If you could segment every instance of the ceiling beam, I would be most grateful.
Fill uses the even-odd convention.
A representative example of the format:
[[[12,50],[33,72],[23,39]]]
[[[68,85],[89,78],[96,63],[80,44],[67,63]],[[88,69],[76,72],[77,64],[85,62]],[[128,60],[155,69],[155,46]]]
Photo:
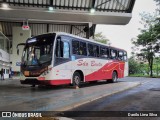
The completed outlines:
[[[135,0],[131,0],[130,2],[129,9],[128,8],[127,12],[131,13],[133,9],[135,2]]]

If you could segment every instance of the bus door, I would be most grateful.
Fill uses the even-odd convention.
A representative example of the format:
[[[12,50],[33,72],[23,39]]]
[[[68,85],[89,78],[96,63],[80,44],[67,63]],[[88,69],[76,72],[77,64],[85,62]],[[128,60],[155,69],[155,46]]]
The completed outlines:
[[[67,79],[71,79],[71,64],[70,60],[71,62],[70,53],[70,46],[69,37],[63,36],[58,36],[56,42],[55,56],[55,60],[54,65],[56,76],[55,74],[56,78],[55,79],[65,80]]]

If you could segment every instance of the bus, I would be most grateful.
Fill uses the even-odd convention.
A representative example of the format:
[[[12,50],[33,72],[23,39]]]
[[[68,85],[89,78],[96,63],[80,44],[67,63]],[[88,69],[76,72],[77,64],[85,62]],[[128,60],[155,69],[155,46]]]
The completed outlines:
[[[20,80],[21,84],[29,84],[34,86],[37,85],[54,85],[71,84],[74,86],[80,86],[81,83],[86,82],[93,82],[101,80],[105,80],[109,82],[116,82],[118,78],[122,78],[128,75],[128,70],[127,53],[125,50],[106,45],[95,41],[69,34],[60,32],[44,34],[32,37],[27,39],[26,43],[22,43],[17,45],[17,51],[19,45],[24,45],[24,49],[22,54],[21,67],[21,73]]]

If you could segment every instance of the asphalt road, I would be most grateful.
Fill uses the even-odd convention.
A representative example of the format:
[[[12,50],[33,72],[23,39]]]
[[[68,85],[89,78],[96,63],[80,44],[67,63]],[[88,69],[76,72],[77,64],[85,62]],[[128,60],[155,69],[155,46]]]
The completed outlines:
[[[128,80],[132,82],[138,81],[142,82],[140,83],[142,84],[132,89],[128,90],[109,96],[105,97],[81,106],[71,110],[70,116],[75,116],[73,117],[69,117],[71,118],[79,120],[91,120],[95,119],[102,120],[147,120],[160,120],[160,117],[115,117],[118,116],[115,111],[124,113],[128,115],[133,112],[134,113],[139,112],[143,114],[144,113],[146,113],[143,111],[150,111],[149,113],[151,112],[160,116],[160,83],[160,79],[152,78],[135,78],[129,77],[131,78],[125,78],[119,81],[122,81],[120,82],[128,81]],[[101,111],[106,111],[110,112],[113,111],[113,114],[111,113],[110,117],[104,117],[105,115],[100,117],[99,113],[104,113]],[[61,114],[65,116],[70,114],[64,112],[65,113]],[[92,111],[97,111],[95,112],[90,112]],[[155,112],[159,111],[158,113]],[[133,115],[136,116],[136,114]],[[86,112],[89,111],[88,113]],[[91,116],[89,117],[86,116]]]
[[[61,105],[64,103],[69,103],[67,102],[71,100],[70,99],[66,99],[66,97],[72,98],[72,96],[77,99],[82,93],[85,94],[87,93],[87,88],[91,92],[96,91],[91,94],[96,94],[95,92],[97,92],[97,88],[102,88],[103,86],[112,87],[114,85],[125,82],[125,81],[130,82],[141,82],[141,85],[138,86],[129,90],[114,94],[83,105],[74,109],[72,109],[72,114],[70,114],[77,117],[68,117],[73,119],[82,120],[91,120],[95,119],[102,120],[138,120],[160,120],[160,118],[156,117],[149,118],[149,117],[142,118],[136,117],[116,117],[116,112],[123,111],[131,112],[132,110],[133,112],[140,111],[160,111],[160,103],[159,105],[160,97],[160,79],[153,78],[153,79],[149,78],[145,78],[125,77],[127,78],[120,79],[118,83],[114,84],[106,84],[105,82],[92,84],[85,84],[78,90],[72,89],[67,86],[59,86],[51,88],[50,87],[30,88],[30,86],[25,86],[20,84],[18,80],[10,80],[0,81],[0,96],[1,94],[0,103],[0,110],[7,110],[5,111],[16,110],[27,110],[29,111],[41,108],[46,108],[47,112],[49,107],[52,107],[50,108],[56,107],[56,103],[60,100],[62,100],[61,104],[57,104],[57,105]],[[104,117],[106,113],[106,111],[110,112],[110,117]],[[62,112],[61,116],[66,116],[66,113]],[[69,93],[73,93],[71,97]],[[79,94],[76,93],[80,91],[80,95]],[[104,113],[101,117],[101,115],[104,111]],[[83,111],[84,112],[79,112],[79,111]],[[111,112],[112,111],[117,111],[115,112]]]

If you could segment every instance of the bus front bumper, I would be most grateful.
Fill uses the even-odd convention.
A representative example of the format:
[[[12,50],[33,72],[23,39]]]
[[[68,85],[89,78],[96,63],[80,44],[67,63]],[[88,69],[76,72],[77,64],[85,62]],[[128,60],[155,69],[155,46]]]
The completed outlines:
[[[40,81],[36,79],[26,79],[24,80],[20,80],[21,84],[29,84],[34,85],[32,84],[36,85],[45,84],[41,82],[43,81]]]
[[[30,79],[20,80],[21,84],[25,84],[36,85],[60,85],[67,84],[71,84],[71,79],[67,79],[55,80],[38,80],[35,78],[31,79],[30,77]]]

